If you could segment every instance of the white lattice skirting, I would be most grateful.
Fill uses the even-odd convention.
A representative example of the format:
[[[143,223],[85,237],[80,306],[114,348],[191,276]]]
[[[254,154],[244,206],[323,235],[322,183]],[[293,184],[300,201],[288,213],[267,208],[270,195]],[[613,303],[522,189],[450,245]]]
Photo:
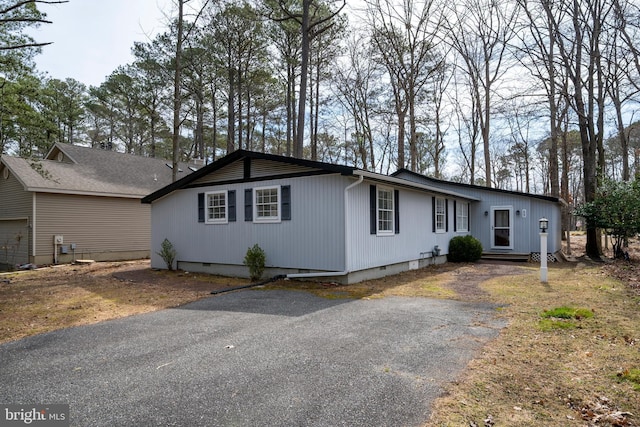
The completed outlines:
[[[532,252],[530,258],[531,256],[531,262],[540,262],[541,258],[541,254],[536,252]],[[550,262],[558,262],[558,260],[554,254],[548,252],[547,257],[547,261]]]

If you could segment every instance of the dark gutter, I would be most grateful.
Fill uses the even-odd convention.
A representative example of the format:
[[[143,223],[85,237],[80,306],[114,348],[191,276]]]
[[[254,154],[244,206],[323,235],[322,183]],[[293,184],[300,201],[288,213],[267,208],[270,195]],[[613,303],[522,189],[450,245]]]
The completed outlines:
[[[566,204],[563,199],[551,196],[541,195],[508,190],[500,189],[477,185],[441,180],[417,173],[404,168],[401,168],[390,175],[395,177],[403,173],[411,175],[433,183],[435,185],[441,184],[454,186],[476,190],[489,191],[513,195],[534,198],[556,203]]]

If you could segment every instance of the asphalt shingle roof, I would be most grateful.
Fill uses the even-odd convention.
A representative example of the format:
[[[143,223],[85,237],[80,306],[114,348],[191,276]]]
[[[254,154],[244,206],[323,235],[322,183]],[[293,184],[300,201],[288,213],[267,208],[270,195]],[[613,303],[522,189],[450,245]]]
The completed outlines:
[[[140,198],[172,182],[172,169],[167,166],[168,160],[145,157],[65,144],[56,144],[45,160],[36,160],[6,156],[2,156],[2,161],[23,185],[27,191],[55,192]],[[178,179],[192,172],[186,164],[180,163]],[[51,159],[60,151],[76,163]]]

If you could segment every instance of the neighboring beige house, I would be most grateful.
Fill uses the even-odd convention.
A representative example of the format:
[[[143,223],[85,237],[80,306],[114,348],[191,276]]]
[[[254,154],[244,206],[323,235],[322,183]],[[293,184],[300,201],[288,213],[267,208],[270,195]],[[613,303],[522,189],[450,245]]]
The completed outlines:
[[[0,157],[0,265],[42,264],[65,263],[80,259],[90,259],[102,261],[146,258],[150,256],[150,206],[139,202],[144,196],[172,182],[172,165],[164,160],[58,143],[54,145],[43,161],[7,156]],[[178,176],[182,178],[197,168],[181,163]]]

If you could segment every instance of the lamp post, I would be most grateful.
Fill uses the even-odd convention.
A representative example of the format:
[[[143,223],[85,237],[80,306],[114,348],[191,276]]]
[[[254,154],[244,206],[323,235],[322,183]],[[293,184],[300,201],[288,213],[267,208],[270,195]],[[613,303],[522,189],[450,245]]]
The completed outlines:
[[[539,219],[540,237],[540,259],[541,263],[540,272],[540,281],[543,283],[547,283],[547,239],[548,219],[544,218]]]

